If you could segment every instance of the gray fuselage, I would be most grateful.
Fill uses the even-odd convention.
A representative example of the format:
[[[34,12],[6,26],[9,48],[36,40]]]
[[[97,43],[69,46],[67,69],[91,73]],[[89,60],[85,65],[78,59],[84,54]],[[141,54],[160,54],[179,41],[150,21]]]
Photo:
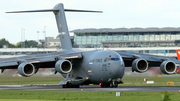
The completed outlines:
[[[66,76],[66,79],[70,79],[79,77],[83,80],[81,81],[86,81],[88,79],[89,82],[87,83],[91,84],[108,83],[110,79],[111,80],[116,79],[120,79],[123,77],[124,73],[125,65],[124,67],[124,62],[120,55],[117,53],[113,51],[95,50],[96,51],[91,51],[83,52],[82,54],[83,58],[82,59],[74,60],[72,62],[73,66],[73,70]],[[80,82],[82,83],[84,82]]]

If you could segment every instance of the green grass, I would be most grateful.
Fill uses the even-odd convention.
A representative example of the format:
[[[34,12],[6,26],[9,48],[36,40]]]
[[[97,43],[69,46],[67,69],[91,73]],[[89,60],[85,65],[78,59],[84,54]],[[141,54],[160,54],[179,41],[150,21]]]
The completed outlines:
[[[137,76],[131,77],[133,76],[124,76],[122,80],[122,81],[125,83],[118,86],[180,86],[180,77],[149,77]],[[154,84],[147,84],[144,80],[144,78],[147,78],[149,82],[150,81],[154,81]],[[174,85],[167,85],[167,82],[174,82]]]
[[[57,75],[45,76],[45,77],[38,75],[34,75],[31,77],[14,77],[11,75],[2,75],[1,73],[0,78],[0,85],[15,85],[28,84],[32,85],[39,84],[57,84],[55,85],[60,84],[58,83],[62,80],[64,80],[64,79],[61,75]]]
[[[48,101],[62,101],[60,100],[66,101],[64,100],[71,101],[162,101],[164,93],[160,92],[121,92],[121,96],[117,97],[116,94],[116,92],[105,92],[89,91],[91,92],[85,91],[36,91],[18,90],[0,90],[0,101]],[[179,99],[180,93],[167,92],[169,93],[167,94],[171,96],[170,97],[171,101],[180,101]]]

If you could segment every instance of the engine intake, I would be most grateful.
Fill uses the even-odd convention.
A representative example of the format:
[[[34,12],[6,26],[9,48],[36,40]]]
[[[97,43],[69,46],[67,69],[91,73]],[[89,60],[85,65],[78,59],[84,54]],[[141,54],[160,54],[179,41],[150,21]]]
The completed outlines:
[[[70,72],[72,69],[72,65],[70,61],[66,60],[60,60],[56,62],[55,67],[55,68],[57,72],[65,74]]]
[[[25,77],[28,77],[33,75],[35,70],[35,66],[34,68],[33,64],[29,63],[22,63],[18,66],[18,70],[19,74]]]
[[[160,70],[165,74],[173,74],[176,70],[177,69],[176,64],[172,61],[166,61],[162,62],[160,66]]]
[[[142,73],[147,71],[148,67],[148,63],[145,59],[139,58],[137,59],[135,59],[132,63],[132,71],[134,71]]]

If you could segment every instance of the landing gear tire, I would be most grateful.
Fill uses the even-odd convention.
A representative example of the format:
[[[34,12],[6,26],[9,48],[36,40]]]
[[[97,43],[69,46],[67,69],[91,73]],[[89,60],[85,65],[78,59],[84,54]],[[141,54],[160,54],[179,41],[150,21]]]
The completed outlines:
[[[62,88],[79,88],[81,86],[77,85],[62,85]]]
[[[105,86],[103,83],[101,86],[100,84],[101,88],[102,88],[106,87]]]
[[[66,88],[66,85],[62,85],[62,88]]]
[[[116,81],[114,81],[110,83],[110,87],[113,88],[113,87],[116,88],[118,87],[118,82]]]
[[[110,84],[103,84],[102,83],[101,88],[106,88],[110,87]]]
[[[110,83],[110,87],[113,88],[113,83]]]
[[[118,87],[118,83],[119,82],[115,81],[114,86],[116,89]]]

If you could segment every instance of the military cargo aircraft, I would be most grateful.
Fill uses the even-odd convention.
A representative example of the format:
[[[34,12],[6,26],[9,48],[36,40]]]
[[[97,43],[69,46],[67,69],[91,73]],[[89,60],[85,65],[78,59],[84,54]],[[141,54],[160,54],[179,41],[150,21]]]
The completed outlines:
[[[161,57],[148,55],[128,53],[122,52],[117,52],[109,50],[105,50],[83,51],[78,51],[72,48],[72,46],[68,29],[65,15],[65,11],[74,12],[97,12],[101,13],[101,11],[78,10],[68,9],[64,9],[63,3],[59,3],[52,9],[39,10],[21,11],[5,12],[8,13],[15,13],[38,12],[53,12],[55,16],[60,39],[62,47],[62,50],[54,54],[43,56],[34,56],[27,58],[23,57],[21,58],[17,58],[6,60],[0,62],[0,68],[2,72],[6,69],[17,69],[20,75],[25,77],[29,77],[38,72],[39,68],[55,68],[55,73],[59,72],[64,76],[65,80],[59,82],[59,86],[60,85],[64,88],[74,87],[78,87],[81,85],[98,84],[102,87],[118,87],[118,84],[122,82],[121,80],[124,75],[125,67],[130,66],[132,67],[132,71],[140,72],[141,73],[146,72],[149,67],[156,66],[160,67],[161,71],[166,74],[173,74],[176,70],[176,64],[180,64],[180,62],[176,58],[166,57]],[[59,54],[63,51],[66,54]]]

